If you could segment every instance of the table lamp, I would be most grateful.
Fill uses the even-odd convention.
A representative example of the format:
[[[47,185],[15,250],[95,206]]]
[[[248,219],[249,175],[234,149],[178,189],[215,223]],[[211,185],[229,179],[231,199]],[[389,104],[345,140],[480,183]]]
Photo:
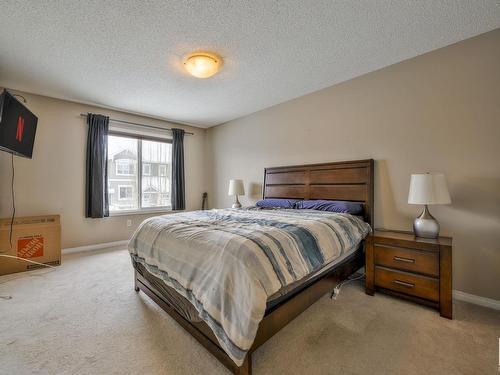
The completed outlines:
[[[415,219],[413,226],[414,232],[417,237],[430,238],[438,238],[440,226],[436,219],[430,213],[428,209],[428,205],[437,204],[450,204],[451,201],[445,177],[442,173],[426,173],[424,174],[412,174],[411,177],[408,201],[409,204],[417,204],[424,205],[424,209],[420,216]]]
[[[228,195],[230,196],[234,195],[235,196],[235,200],[232,206],[232,208],[241,208],[241,205],[238,199],[238,195],[243,195],[245,194],[243,182],[241,179],[231,179],[229,183],[229,188]]]

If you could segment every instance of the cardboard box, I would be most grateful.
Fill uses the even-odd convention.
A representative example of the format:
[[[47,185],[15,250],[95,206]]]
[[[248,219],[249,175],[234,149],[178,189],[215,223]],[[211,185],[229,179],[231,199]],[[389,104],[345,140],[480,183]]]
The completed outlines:
[[[18,257],[45,264],[54,265],[60,265],[61,259],[61,236],[60,215],[49,215],[45,216],[23,217],[15,218],[12,233],[12,249],[9,242],[11,219],[0,219],[0,255],[4,254]],[[0,275],[26,271],[45,267],[18,259],[8,258],[0,256]]]

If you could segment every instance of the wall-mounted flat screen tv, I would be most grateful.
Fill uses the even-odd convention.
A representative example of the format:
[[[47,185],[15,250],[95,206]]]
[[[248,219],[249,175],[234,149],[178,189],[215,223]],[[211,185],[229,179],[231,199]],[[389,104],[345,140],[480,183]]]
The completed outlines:
[[[5,89],[0,97],[0,150],[8,152],[18,156],[32,158],[33,149],[38,119],[38,118],[11,94]]]

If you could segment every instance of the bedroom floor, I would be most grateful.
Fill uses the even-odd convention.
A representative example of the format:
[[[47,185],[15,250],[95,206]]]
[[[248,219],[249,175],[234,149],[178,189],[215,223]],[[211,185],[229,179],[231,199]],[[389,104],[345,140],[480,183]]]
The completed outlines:
[[[61,267],[54,270],[41,270],[26,274],[0,276],[0,296],[11,295],[12,299],[0,299],[0,374],[230,374],[221,364],[146,296],[133,290],[132,268],[127,252],[121,248],[65,256]],[[344,287],[337,301],[324,297],[301,315],[253,354],[254,374],[437,374],[493,374],[497,371],[500,330],[500,312],[460,302],[455,303],[455,319],[451,321],[441,318],[434,310],[379,294],[374,297],[365,296],[361,283],[353,283]]]

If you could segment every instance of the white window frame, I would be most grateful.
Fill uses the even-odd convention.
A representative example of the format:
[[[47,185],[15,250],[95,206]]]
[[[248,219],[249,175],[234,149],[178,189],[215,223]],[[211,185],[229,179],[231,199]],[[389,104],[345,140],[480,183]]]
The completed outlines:
[[[143,163],[142,166],[142,172],[143,176],[151,176],[151,164],[149,163]],[[145,172],[146,166],[148,170],[148,173]]]
[[[123,201],[128,200],[132,200],[134,196],[134,185],[118,185],[118,200]],[[128,197],[122,198],[121,195],[121,190],[122,188],[126,188],[126,189],[130,188],[131,192],[131,193],[130,197],[126,196]]]
[[[110,216],[117,216],[163,212],[172,210],[171,205],[155,207],[142,207],[142,177],[143,173],[137,173],[138,183],[138,188],[137,195],[139,208],[130,210],[118,210],[110,211]],[[133,133],[128,133],[114,130],[109,132],[110,136],[126,137],[138,140],[137,144],[138,149],[137,156],[137,170],[143,172],[143,166],[151,163],[142,163],[142,141],[147,140],[155,142],[166,143],[171,144],[173,140],[165,138],[155,137],[149,135],[145,135]],[[124,185],[118,185],[118,200],[120,200],[120,186],[126,186]],[[118,176],[125,176],[127,175],[117,173]],[[130,174],[127,176],[134,176],[134,174]],[[168,177],[165,173],[165,176],[159,176],[162,177]],[[168,166],[165,164],[159,164],[161,165]],[[134,185],[125,185],[130,186],[134,187]]]

